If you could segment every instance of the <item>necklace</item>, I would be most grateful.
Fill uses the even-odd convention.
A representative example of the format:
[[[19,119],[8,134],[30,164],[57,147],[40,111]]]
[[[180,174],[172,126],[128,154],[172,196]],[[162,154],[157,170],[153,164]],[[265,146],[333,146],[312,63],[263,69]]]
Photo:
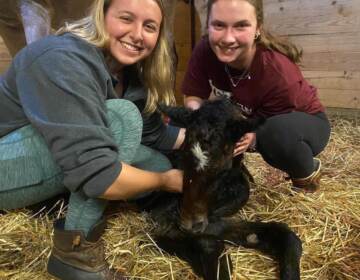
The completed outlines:
[[[241,80],[247,79],[251,79],[251,77],[248,70],[246,68],[241,74],[241,75],[236,76],[232,76],[229,69],[227,64],[225,64],[225,72],[226,72],[229,79],[233,87],[237,87],[237,86]]]

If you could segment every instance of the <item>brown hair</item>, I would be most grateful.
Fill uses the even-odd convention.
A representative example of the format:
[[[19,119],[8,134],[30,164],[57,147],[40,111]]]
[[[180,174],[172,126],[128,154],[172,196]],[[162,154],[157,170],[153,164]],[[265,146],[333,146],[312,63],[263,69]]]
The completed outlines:
[[[302,50],[298,48],[292,43],[287,39],[273,34],[264,28],[264,24],[263,7],[262,0],[238,0],[241,1],[245,1],[252,5],[255,9],[257,24],[260,31],[260,36],[255,39],[257,44],[264,46],[266,48],[274,50],[286,55],[289,59],[295,63],[300,63],[302,55]],[[207,26],[208,24],[209,16],[211,11],[212,5],[219,0],[208,0],[207,13]]]
[[[172,69],[173,68],[172,57],[166,34],[168,25],[163,2],[169,0],[153,0],[157,3],[161,10],[163,18],[161,23],[159,37],[155,48],[151,54],[143,60],[137,63],[137,67],[140,78],[148,90],[147,100],[145,108],[145,112],[154,112],[157,107],[157,103],[175,104],[175,99],[173,87],[174,75]],[[56,33],[61,34],[66,32],[70,32],[76,35],[90,43],[100,48],[107,49],[109,39],[105,27],[105,15],[110,5],[112,0],[95,0],[90,11],[90,15],[77,21],[67,24]]]

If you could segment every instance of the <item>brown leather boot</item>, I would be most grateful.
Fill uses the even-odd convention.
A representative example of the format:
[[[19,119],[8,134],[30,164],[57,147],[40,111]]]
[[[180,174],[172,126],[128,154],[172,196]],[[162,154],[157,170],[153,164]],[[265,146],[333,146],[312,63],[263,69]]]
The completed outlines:
[[[101,238],[101,236],[104,232],[106,224],[105,220],[102,220],[93,226],[86,239],[82,231],[72,230],[70,231],[64,230],[64,219],[58,219],[54,224],[53,248],[47,266],[48,273],[58,279],[65,280],[122,280],[126,279],[121,273],[109,268],[105,260],[104,247]]]
[[[293,188],[296,191],[301,191],[309,193],[312,193],[318,190],[320,186],[321,172],[321,163],[320,159],[316,158],[314,158],[315,171],[309,176],[305,178],[292,178]]]

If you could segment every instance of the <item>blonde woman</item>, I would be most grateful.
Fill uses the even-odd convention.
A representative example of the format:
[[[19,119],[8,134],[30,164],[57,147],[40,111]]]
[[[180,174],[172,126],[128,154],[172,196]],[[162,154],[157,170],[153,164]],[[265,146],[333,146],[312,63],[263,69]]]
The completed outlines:
[[[208,35],[204,37],[194,50],[183,83],[182,90],[185,96],[185,106],[194,109],[198,108],[204,99],[209,99],[217,97],[229,98],[249,117],[266,117],[266,123],[255,133],[247,133],[237,144],[233,154],[237,155],[255,147],[267,163],[288,173],[296,190],[311,192],[315,191],[319,188],[321,163],[315,156],[321,152],[328,143],[330,132],[330,126],[326,116],[324,107],[319,100],[316,89],[305,80],[297,64],[301,57],[301,52],[292,44],[273,35],[266,30],[263,24],[262,0],[208,0]]]
[[[49,274],[59,279],[123,279],[122,274],[117,274],[106,265],[100,239],[106,222],[102,218],[108,200],[121,200],[136,199],[157,191],[182,192],[182,172],[172,168],[166,157],[152,149],[141,145],[140,141],[157,149],[164,150],[176,148],[182,143],[183,130],[164,126],[155,111],[157,102],[173,103],[171,63],[165,38],[166,24],[162,0],[96,0],[89,16],[62,28],[56,35],[46,37],[26,47],[17,54],[8,70],[0,81],[0,174],[7,174],[0,179],[0,209],[12,209],[29,205],[42,201],[66,191],[71,192],[66,218],[56,221],[54,225],[54,244],[48,265]]]

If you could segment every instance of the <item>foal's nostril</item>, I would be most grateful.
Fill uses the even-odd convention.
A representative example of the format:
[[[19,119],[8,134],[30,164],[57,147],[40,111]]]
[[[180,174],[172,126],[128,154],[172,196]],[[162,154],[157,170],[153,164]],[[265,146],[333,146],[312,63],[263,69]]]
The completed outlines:
[[[184,219],[182,221],[181,219],[180,228],[180,229],[186,232],[190,231],[192,226],[191,221]]]
[[[198,222],[197,222],[192,225],[192,229],[191,229],[193,233],[200,233],[204,231],[206,227],[206,223],[205,223],[202,221]]]

